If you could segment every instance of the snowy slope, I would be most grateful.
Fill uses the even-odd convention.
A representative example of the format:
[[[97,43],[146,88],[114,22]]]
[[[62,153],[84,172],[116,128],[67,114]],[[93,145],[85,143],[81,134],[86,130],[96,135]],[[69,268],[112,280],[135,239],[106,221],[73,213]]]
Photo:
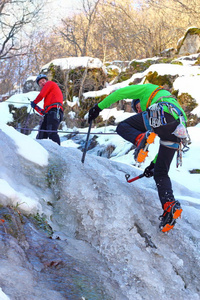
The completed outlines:
[[[19,209],[27,214],[39,212],[45,214],[54,231],[54,237],[63,236],[88,242],[102,257],[102,263],[106,262],[114,280],[118,283],[119,296],[114,296],[114,282],[110,291],[114,299],[120,300],[131,299],[174,299],[174,293],[178,299],[199,299],[198,279],[200,275],[199,237],[200,215],[199,205],[193,205],[194,200],[198,201],[200,194],[196,192],[192,192],[184,186],[178,184],[179,193],[186,196],[191,202],[184,201],[182,205],[184,210],[182,219],[178,221],[174,230],[165,235],[158,230],[159,216],[162,212],[153,179],[144,178],[131,184],[126,182],[125,176],[127,172],[135,176],[141,171],[129,165],[88,154],[83,165],[81,161],[82,154],[80,150],[68,147],[60,147],[51,141],[43,140],[38,143],[27,136],[17,134],[17,140],[10,137],[10,128],[5,126],[0,132],[1,178],[5,184],[5,189],[0,190],[0,200],[3,205],[9,203],[15,206],[17,201]],[[26,156],[26,147],[23,152],[18,149],[22,149],[24,144],[30,142],[36,145],[28,150],[32,156]],[[48,164],[41,166],[40,159],[44,154],[48,160]],[[35,148],[38,148],[37,158],[33,160]],[[30,205],[30,197],[36,205]],[[105,279],[103,270],[100,278]]]

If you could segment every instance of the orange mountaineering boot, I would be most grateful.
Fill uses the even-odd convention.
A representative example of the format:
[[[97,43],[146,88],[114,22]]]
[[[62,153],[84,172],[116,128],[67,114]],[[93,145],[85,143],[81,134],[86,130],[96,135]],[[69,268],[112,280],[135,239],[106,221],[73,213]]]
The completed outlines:
[[[164,209],[163,216],[162,214],[159,218],[161,221],[159,227],[162,232],[167,232],[171,230],[174,226],[178,218],[181,217],[182,209],[180,203],[177,201],[173,201],[169,202],[166,202],[164,205]]]
[[[156,135],[154,132],[147,131],[147,132],[139,134],[136,138],[135,141],[136,148],[134,154],[134,158],[136,162],[140,163],[144,162],[144,161],[148,154],[148,149],[149,145],[153,143],[155,139]]]

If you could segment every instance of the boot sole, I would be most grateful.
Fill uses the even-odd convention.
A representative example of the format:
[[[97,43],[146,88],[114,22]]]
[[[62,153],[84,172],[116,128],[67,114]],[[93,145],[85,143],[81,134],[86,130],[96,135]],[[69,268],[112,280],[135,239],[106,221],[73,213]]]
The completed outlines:
[[[173,218],[172,223],[174,219],[175,220],[180,217],[181,217],[181,214],[183,210],[180,208],[181,209],[177,209],[173,215]],[[167,232],[171,230],[172,228],[173,230],[173,228],[175,224],[175,222],[173,225],[167,224],[163,227],[161,231],[163,232]]]
[[[173,230],[173,228],[175,224],[174,225],[166,224],[161,231],[165,233],[166,232],[170,231],[172,228]]]

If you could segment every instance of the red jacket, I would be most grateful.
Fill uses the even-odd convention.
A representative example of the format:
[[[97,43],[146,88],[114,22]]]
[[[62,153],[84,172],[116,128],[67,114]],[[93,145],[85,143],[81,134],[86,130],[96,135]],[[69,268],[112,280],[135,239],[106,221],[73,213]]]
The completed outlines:
[[[56,83],[52,81],[47,81],[45,85],[43,87],[41,91],[34,101],[35,104],[39,103],[44,97],[44,103],[43,107],[44,109],[44,113],[46,113],[51,109],[54,107],[58,107],[56,106],[59,105],[59,108],[63,110],[63,97],[62,93],[60,89]]]

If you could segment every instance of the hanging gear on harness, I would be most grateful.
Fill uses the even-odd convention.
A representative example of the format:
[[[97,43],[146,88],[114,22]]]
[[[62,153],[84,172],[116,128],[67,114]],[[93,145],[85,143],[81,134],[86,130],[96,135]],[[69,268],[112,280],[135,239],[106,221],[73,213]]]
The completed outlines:
[[[177,115],[180,121],[180,123],[185,123],[185,119],[183,115],[183,113],[179,107],[173,103],[164,101],[164,99],[169,99],[173,98],[176,100],[175,96],[171,95],[167,95],[169,96],[162,96],[156,100],[157,101],[153,104],[148,106],[147,108],[149,112],[150,115],[149,116],[151,125],[153,128],[158,127],[167,123],[164,116],[164,106],[167,107],[169,112],[172,116]],[[149,102],[150,98],[148,101]]]
[[[161,101],[163,102],[157,102],[164,99],[165,98],[176,98],[171,95],[169,96],[163,96],[159,98],[156,102],[148,108],[149,125],[153,128],[155,128],[166,125],[168,123],[167,122],[164,115],[164,106],[168,108],[169,112],[173,117],[175,115],[174,114],[178,117],[180,124],[177,125],[176,129],[172,133],[180,139],[180,143],[173,143],[166,141],[161,141],[161,145],[162,144],[167,147],[171,148],[175,148],[177,149],[177,153],[176,166],[182,166],[182,154],[190,149],[189,148],[188,146],[191,142],[186,126],[186,121],[181,110],[174,104],[169,102]]]
[[[167,124],[164,114],[163,106],[159,103],[154,103],[156,104],[151,105],[148,110],[149,112],[149,125],[154,128],[161,127],[159,126],[163,125]]]
[[[181,144],[180,142],[179,147],[177,151],[177,152],[176,167],[179,168],[177,167],[182,166],[182,152],[183,154],[182,146],[182,142]]]
[[[187,145],[191,144],[191,141],[188,133],[187,132],[187,137],[185,138],[181,138],[181,142],[179,143],[179,147],[177,151],[177,156],[176,165],[177,169],[179,166],[182,166],[182,161],[183,153],[187,152],[189,150],[189,146]]]
[[[60,105],[57,105],[57,116],[56,114],[58,121],[60,118],[60,112],[59,114],[60,109]]]
[[[187,138],[188,134],[185,126],[181,123],[180,123],[172,133],[173,134],[178,137],[182,139],[183,139]]]
[[[159,101],[164,99],[165,98],[175,98],[175,97],[171,95],[169,96],[163,96],[157,99],[156,103],[155,103],[148,108],[149,114],[149,123],[151,127],[155,128],[167,124],[164,114],[164,107],[168,107],[167,108],[169,112],[172,116],[176,115],[178,118],[181,125],[182,123],[185,128],[184,123],[185,125],[186,121],[181,110],[174,104],[169,102],[163,101],[159,102]]]

